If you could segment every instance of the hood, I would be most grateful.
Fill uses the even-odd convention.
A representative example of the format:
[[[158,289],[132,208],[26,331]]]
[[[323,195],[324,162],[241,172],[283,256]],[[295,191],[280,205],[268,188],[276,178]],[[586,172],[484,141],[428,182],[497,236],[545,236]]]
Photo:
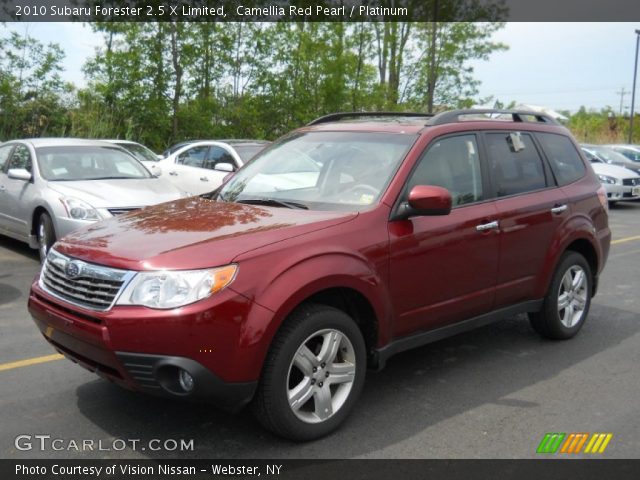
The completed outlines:
[[[639,177],[637,173],[631,170],[621,166],[611,164],[601,163],[592,163],[593,170],[600,175],[605,175],[616,178],[624,179],[628,178],[632,178]]]
[[[166,180],[159,178],[148,178],[146,179],[119,179],[105,180],[59,181],[48,181],[48,187],[64,196],[75,197],[88,203],[95,208],[115,208],[147,206],[178,199],[181,195],[179,190]]]
[[[332,212],[256,206],[207,200],[199,197],[192,197],[151,207],[103,221],[73,232],[57,243],[55,249],[61,253],[94,263],[133,270],[176,269],[194,269],[212,267],[231,263],[238,255],[260,247],[349,221],[358,215],[353,212]]]

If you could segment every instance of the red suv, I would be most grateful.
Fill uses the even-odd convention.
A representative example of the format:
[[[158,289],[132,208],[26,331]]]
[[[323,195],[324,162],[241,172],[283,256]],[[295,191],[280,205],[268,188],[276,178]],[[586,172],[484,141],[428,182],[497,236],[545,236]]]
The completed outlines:
[[[323,117],[273,143],[212,193],[155,206],[98,223],[63,238],[52,248],[29,296],[29,310],[48,342],[69,359],[124,387],[167,396],[209,400],[232,411],[251,403],[259,420],[275,433],[297,440],[315,439],[335,429],[349,413],[362,390],[366,368],[381,368],[391,355],[509,316],[527,312],[534,330],[551,339],[568,339],[584,325],[610,245],[606,194],[568,131],[549,117],[538,113],[465,110],[442,113],[430,118],[419,114],[336,114]]]

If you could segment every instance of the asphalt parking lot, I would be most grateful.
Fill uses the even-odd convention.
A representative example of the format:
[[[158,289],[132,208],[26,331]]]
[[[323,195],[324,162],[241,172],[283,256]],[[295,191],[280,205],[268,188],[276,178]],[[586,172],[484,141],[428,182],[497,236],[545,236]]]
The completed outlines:
[[[26,310],[29,285],[39,267],[36,252],[17,242],[0,236],[0,458],[341,458],[532,458],[545,432],[608,432],[614,435],[602,458],[640,458],[640,215],[640,203],[622,203],[612,209],[609,218],[615,241],[587,322],[578,337],[564,343],[541,340],[521,316],[393,357],[383,372],[369,372],[364,392],[354,413],[338,432],[327,438],[309,444],[296,444],[276,438],[261,428],[247,410],[236,415],[225,414],[209,407],[150,397],[122,390],[66,360],[42,358],[56,353],[42,339]],[[14,441],[17,436],[41,434],[79,443],[87,439],[113,446],[113,439],[139,439],[141,447],[153,439],[193,439],[194,451],[155,451],[136,449],[92,451],[16,450]]]

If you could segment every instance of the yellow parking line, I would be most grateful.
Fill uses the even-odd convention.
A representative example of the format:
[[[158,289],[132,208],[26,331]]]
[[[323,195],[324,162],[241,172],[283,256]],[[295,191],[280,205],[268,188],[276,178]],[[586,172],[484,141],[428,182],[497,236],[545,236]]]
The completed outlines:
[[[617,244],[633,241],[640,240],[640,235],[636,236],[635,236],[618,239],[611,242],[612,245]]]
[[[57,354],[50,355],[31,358],[23,360],[0,364],[0,371],[3,371],[23,367],[43,363],[59,360],[65,358],[61,355]]]

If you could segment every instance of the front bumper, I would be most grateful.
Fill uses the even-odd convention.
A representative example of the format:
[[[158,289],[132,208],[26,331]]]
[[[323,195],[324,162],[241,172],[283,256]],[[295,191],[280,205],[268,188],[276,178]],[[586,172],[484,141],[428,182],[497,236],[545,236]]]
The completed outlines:
[[[631,186],[615,184],[610,184],[602,183],[606,191],[608,200],[613,202],[617,201],[621,201],[634,200],[640,199],[640,186]]]
[[[72,361],[105,378],[126,388],[163,396],[207,401],[229,411],[239,410],[250,401],[254,394],[260,372],[263,347],[255,336],[250,342],[243,333],[242,321],[252,315],[264,315],[265,322],[270,316],[269,312],[228,289],[207,300],[176,310],[159,311],[140,307],[115,307],[107,312],[96,312],[71,305],[53,297],[39,287],[37,281],[32,284],[28,307],[32,317],[48,342],[60,353]],[[180,388],[177,380],[180,369],[186,370],[194,379],[194,389],[188,392]]]

